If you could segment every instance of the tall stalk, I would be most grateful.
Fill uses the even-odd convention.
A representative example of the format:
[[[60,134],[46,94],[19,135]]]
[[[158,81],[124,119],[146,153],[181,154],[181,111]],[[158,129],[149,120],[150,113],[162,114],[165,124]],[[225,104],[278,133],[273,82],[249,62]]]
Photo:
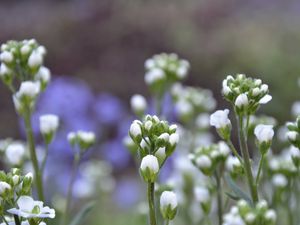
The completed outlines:
[[[221,175],[221,174],[216,171],[215,174],[216,183],[217,191],[217,201],[218,205],[217,203],[218,211],[218,224],[221,225],[223,224],[223,205],[222,192]]]
[[[30,153],[31,160],[33,167],[35,175],[35,179],[38,195],[38,197],[40,201],[44,201],[43,184],[41,171],[40,171],[39,167],[36,153],[35,142],[32,129],[31,120],[31,115],[30,110],[26,110],[28,111],[24,114],[24,120],[26,131],[26,136]]]
[[[155,205],[154,198],[154,183],[150,182],[148,182],[148,191],[147,189],[148,197],[149,211],[150,225],[155,225],[157,224],[156,219]]]
[[[254,180],[252,172],[250,158],[247,143],[247,136],[246,134],[247,132],[244,126],[243,116],[238,116],[237,119],[238,127],[239,141],[243,159],[244,159],[244,163],[247,180],[251,195],[252,199],[252,200],[254,204],[258,202],[258,196],[257,187]]]

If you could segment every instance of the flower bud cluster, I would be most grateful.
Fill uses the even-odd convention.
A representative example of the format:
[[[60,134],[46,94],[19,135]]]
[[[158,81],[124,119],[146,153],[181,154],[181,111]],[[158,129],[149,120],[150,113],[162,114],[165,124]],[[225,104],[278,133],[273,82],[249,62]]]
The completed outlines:
[[[175,102],[176,111],[180,120],[184,122],[190,122],[194,118],[201,113],[205,112],[209,112],[215,109],[216,104],[216,100],[215,100],[211,91],[206,89],[199,88],[181,85],[179,82],[172,86],[171,92],[172,96]]]
[[[151,58],[146,60],[145,63],[146,74],[145,75],[145,81],[152,91],[156,93],[156,92],[161,93],[165,87],[179,80],[183,79],[187,76],[190,66],[189,62],[183,59],[179,59],[177,55],[173,53],[171,54],[162,53],[162,54],[155,55]]]
[[[225,214],[224,217],[223,225],[254,225],[258,224],[271,225],[275,225],[276,223],[277,216],[275,211],[274,210],[269,208],[267,203],[265,200],[261,200],[253,207],[250,205],[244,200],[239,200],[236,206],[232,206],[229,213]]]
[[[43,66],[44,58],[46,54],[46,50],[44,46],[38,44],[36,40],[30,39],[31,40],[15,41],[9,41],[1,46],[1,50],[0,59],[1,63],[0,70],[0,76],[3,81],[7,86],[11,87],[14,83],[14,79],[21,81],[29,81],[27,80],[35,81],[39,81],[41,84],[41,89],[44,90],[48,83],[50,79],[50,70]]]
[[[2,207],[7,203],[14,201],[15,197],[21,196],[24,195],[28,195],[31,193],[31,189],[33,180],[33,176],[32,173],[29,173],[24,176],[22,175],[20,170],[16,168],[14,168],[8,173],[3,172],[5,171],[0,171],[0,198],[1,198],[3,202],[0,209],[0,214],[4,212]]]
[[[297,153],[298,149],[286,149],[281,152],[281,154],[276,155],[270,154],[268,155],[267,166],[269,174],[272,176],[276,174],[281,174],[288,178],[296,177],[297,173],[297,168],[294,162],[297,161],[297,165],[299,165],[300,157],[299,153],[298,155]]]
[[[77,145],[81,149],[79,150],[84,151],[91,147],[91,146],[95,144],[96,138],[94,133],[92,132],[79,130],[75,132],[70,132],[67,137],[67,138],[69,142],[73,147]]]
[[[244,74],[238,74],[235,78],[230,75],[223,81],[222,86],[223,86],[222,91],[225,99],[235,105],[236,112],[240,115],[249,115],[254,114],[260,105],[261,104],[265,104],[273,98],[268,94],[269,90],[268,85],[262,83],[261,79],[254,79],[246,77]]]
[[[226,143],[221,141],[217,144],[214,144],[210,146],[201,147],[195,150],[195,152],[189,155],[190,159],[195,166],[200,169],[202,173],[208,176],[212,175],[215,170],[217,165],[220,163],[225,163],[226,160],[230,153],[230,150]]]
[[[287,138],[291,144],[298,148],[299,150],[300,146],[300,116],[298,116],[295,123],[291,122],[287,123],[288,132],[286,134]]]

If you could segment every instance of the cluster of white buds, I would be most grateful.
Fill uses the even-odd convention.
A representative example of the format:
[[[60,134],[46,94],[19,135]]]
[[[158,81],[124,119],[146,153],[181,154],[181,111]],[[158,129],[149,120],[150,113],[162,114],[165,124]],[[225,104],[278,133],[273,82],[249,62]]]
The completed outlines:
[[[255,127],[254,133],[256,137],[257,141],[257,145],[260,151],[261,155],[265,155],[269,149],[271,145],[274,134],[273,126],[271,125],[266,125],[260,124]]]
[[[55,218],[55,210],[50,208],[47,206],[43,206],[43,202],[39,201],[35,201],[29,196],[27,196],[23,195],[18,198],[17,202],[18,208],[13,208],[6,211],[12,214],[23,218],[28,219],[32,218],[34,220],[40,221],[40,219],[51,218]]]
[[[290,143],[299,149],[300,147],[300,116],[298,116],[296,120],[296,122],[291,122],[287,123],[288,132],[287,132],[286,136]]]
[[[212,114],[211,113],[210,120],[210,125],[215,127],[220,137],[226,141],[230,139],[231,131],[232,127],[230,119],[228,118],[229,112],[228,108],[224,110],[218,110]]]
[[[198,186],[194,188],[194,196],[197,203],[200,203],[201,208],[204,213],[208,215],[210,213],[211,209],[212,201],[211,190],[209,188],[200,186]]]
[[[165,191],[161,194],[160,201],[160,207],[161,213],[162,215],[165,220],[173,220],[176,215],[177,211],[178,203],[177,198],[175,193],[171,191]]]
[[[294,159],[298,161],[300,160],[299,156],[295,154],[295,150],[299,150],[297,149],[292,150],[288,149],[284,149],[281,153],[277,155],[270,154],[266,155],[268,156],[267,165],[268,170],[271,175],[278,174],[282,174],[289,178],[295,177],[297,174],[297,168],[293,161],[294,161]]]
[[[184,122],[190,122],[194,118],[201,113],[205,112],[209,112],[215,109],[216,104],[216,100],[215,100],[211,91],[206,89],[180,85],[182,84],[177,83],[172,86],[171,93],[173,98],[175,102],[176,111],[180,120]]]
[[[161,93],[165,87],[179,80],[181,80],[187,76],[190,66],[188,61],[181,59],[180,60],[176,54],[169,54],[164,53],[155,55],[151,58],[146,60],[145,63],[146,74],[145,75],[145,81],[152,91],[155,92]]]
[[[80,150],[83,151],[87,150],[89,148],[94,144],[95,144],[96,138],[95,133],[90,131],[87,131],[79,130],[75,132],[70,132],[67,137],[67,138],[69,142],[72,146],[79,146]]]
[[[238,74],[235,78],[230,75],[224,80],[222,84],[223,88],[222,87],[222,92],[226,100],[230,102],[235,105],[236,112],[240,115],[249,115],[254,114],[260,105],[261,104],[266,104],[273,98],[268,94],[269,90],[268,85],[262,83],[261,79],[256,79],[248,78],[243,74]]]
[[[40,131],[42,134],[47,145],[51,143],[56,132],[59,126],[59,120],[58,116],[51,114],[48,114],[40,116],[39,120],[40,124]]]
[[[215,170],[217,165],[220,163],[225,163],[226,160],[230,153],[230,149],[229,148],[225,142],[220,141],[218,144],[214,144],[210,146],[201,147],[195,150],[195,152],[189,155],[189,157],[192,162],[196,167],[200,169],[202,173],[208,176],[212,175]]]
[[[28,195],[31,193],[31,189],[33,178],[33,177],[32,173],[29,173],[24,176],[21,175],[21,171],[17,168],[13,168],[10,173],[6,173],[0,170],[0,197],[2,201],[0,208],[0,212],[2,210],[1,206],[5,206],[5,203],[9,203],[14,200],[16,196],[17,198],[22,195]]]
[[[249,203],[248,203],[244,200],[239,200],[236,206],[232,206],[229,213],[225,214],[224,217],[223,225],[255,225],[259,224],[270,225],[275,225],[277,217],[276,213],[273,209],[269,209],[267,202],[264,200],[259,201],[253,208]]]
[[[1,46],[1,50],[0,59],[1,63],[0,72],[0,76],[5,84],[12,88],[15,79],[19,81],[35,80],[41,82],[42,89],[44,89],[50,79],[50,72],[47,68],[43,67],[44,58],[46,54],[46,50],[44,46],[38,44],[34,39],[19,41],[9,41]]]
[[[147,102],[144,96],[137,94],[136,94],[131,97],[130,103],[132,111],[138,116],[141,117],[144,115],[147,108]]]

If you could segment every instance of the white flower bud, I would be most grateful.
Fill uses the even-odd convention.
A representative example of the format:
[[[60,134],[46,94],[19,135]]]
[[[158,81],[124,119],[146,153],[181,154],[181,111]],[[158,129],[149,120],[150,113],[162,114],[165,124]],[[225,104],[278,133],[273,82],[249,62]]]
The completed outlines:
[[[165,74],[163,70],[156,68],[153,69],[149,71],[145,74],[145,80],[146,84],[150,85],[154,83],[155,82],[162,80],[165,78]]]
[[[174,219],[174,218],[176,214],[178,203],[177,198],[175,193],[171,191],[164,191],[161,196],[160,199],[160,206],[161,212],[164,218],[170,220]]]
[[[27,81],[23,81],[25,82],[22,82],[19,90],[16,94],[17,98],[22,97],[24,96],[33,98],[37,96],[39,94],[40,88],[40,84],[37,82]]]
[[[300,159],[300,150],[297,148],[293,146],[291,146],[289,151],[290,151],[291,158],[292,157],[298,159]]]
[[[10,190],[11,188],[11,187],[8,183],[1,181],[0,182],[0,195],[2,195],[6,190]]]
[[[274,175],[273,175],[272,179],[272,183],[275,187],[282,188],[283,188],[287,186],[288,182],[287,178],[282,174],[276,174]]]
[[[254,96],[258,96],[261,92],[259,88],[257,87],[253,89],[252,92],[253,97]]]
[[[144,126],[147,131],[151,131],[149,130],[151,129],[153,124],[152,121],[146,121],[144,125]]]
[[[200,156],[196,159],[196,164],[199,168],[203,169],[201,168],[205,169],[210,168],[212,166],[212,162],[210,158],[208,156],[204,155]]]
[[[140,170],[143,177],[146,183],[147,182],[155,182],[157,175],[159,171],[159,164],[158,160],[155,156],[151,155],[148,155],[143,158],[140,166]]]
[[[95,134],[94,132],[90,132],[84,131],[79,130],[77,133],[77,136],[79,140],[87,144],[91,144],[95,142],[96,136],[95,138]]]
[[[255,221],[256,217],[256,215],[254,213],[250,212],[246,214],[245,218],[246,222],[251,224]]]
[[[177,70],[176,73],[178,78],[181,79],[185,78],[186,77],[188,72],[188,68],[184,66],[180,66]]]
[[[273,210],[268,210],[265,214],[265,219],[270,220],[268,221],[276,222],[277,216],[275,211]]]
[[[59,124],[59,120],[58,116],[51,114],[46,114],[48,115],[43,115],[39,118],[40,122],[40,130],[42,134],[46,134],[53,133],[58,129]]]
[[[244,93],[240,94],[236,99],[235,102],[235,106],[239,108],[242,108],[244,105],[244,107],[248,106],[249,103],[247,95]]]
[[[30,172],[26,174],[25,177],[26,178],[33,179],[33,174]]]
[[[20,179],[21,178],[17,175],[14,175],[12,178],[14,185],[17,185],[19,183]]]
[[[210,125],[216,127],[218,129],[223,128],[231,124],[230,120],[228,118],[229,110],[227,109],[223,110],[218,110],[211,115],[210,118]]]
[[[145,68],[148,70],[152,69],[155,65],[155,63],[153,59],[147,59],[144,64]]]
[[[298,134],[296,131],[288,131],[286,135],[289,140],[292,141],[296,141]]]
[[[5,155],[9,163],[13,165],[19,165],[22,161],[25,154],[25,150],[24,145],[17,143],[11,143],[7,148],[5,152]]]
[[[22,55],[26,55],[30,52],[31,48],[28,44],[26,44],[22,46],[20,50]]]
[[[10,70],[6,65],[2,63],[0,67],[0,76],[2,77],[6,75],[12,74],[11,68]]]
[[[274,135],[273,125],[266,125],[260,124],[255,127],[254,133],[257,139],[260,143],[265,142],[270,142],[272,139]]]
[[[129,132],[131,136],[135,138],[141,135],[142,135],[142,131],[140,126],[137,122],[133,122],[130,127],[130,128]]]
[[[176,133],[174,133],[170,135],[169,138],[169,142],[171,145],[172,146],[176,145],[179,141],[179,135]]]
[[[30,55],[28,61],[28,65],[30,68],[34,68],[40,66],[41,66],[41,65],[43,62],[43,57],[41,53],[37,50],[34,50]]]
[[[260,79],[255,79],[254,83],[257,87],[258,86],[262,84],[262,80]]]
[[[261,92],[266,93],[268,90],[268,85],[264,84],[263,85],[262,84],[260,88]]]
[[[12,53],[7,51],[5,51],[1,53],[0,56],[0,60],[5,63],[10,63],[12,62],[14,58]]]
[[[229,147],[228,146],[225,142],[221,141],[218,143],[219,151],[219,152],[222,156],[226,156],[225,157],[229,155],[230,151]]]
[[[194,189],[194,193],[196,201],[200,203],[206,203],[210,201],[210,193],[208,189],[203,187],[197,187]]]
[[[163,147],[159,148],[155,153],[155,155],[157,158],[164,159],[166,156],[165,147]]]
[[[226,168],[229,172],[233,172],[235,168],[241,167],[241,164],[238,158],[234,156],[229,156],[227,159],[225,164]]]
[[[145,98],[141,95],[135,94],[137,95],[132,96],[130,103],[131,103],[131,107],[133,111],[138,113],[139,112],[143,113],[146,109],[147,107],[147,103]]]
[[[45,47],[41,45],[42,46],[40,46],[35,50],[43,56],[47,53],[47,51]]]
[[[157,138],[159,139],[165,141],[163,142],[168,142],[170,137],[171,136],[167,133],[163,133]],[[175,138],[176,140],[176,137]]]
[[[176,132],[177,128],[177,125],[176,124],[172,124],[169,128],[169,131],[172,132]]]
[[[37,74],[36,73],[36,78],[39,80],[43,81],[44,83],[48,83],[50,81],[51,75],[50,70],[47,68],[43,66],[41,66]]]
[[[69,132],[67,136],[68,142],[73,143],[75,141],[76,137],[76,133],[74,132],[70,132],[70,134]]]

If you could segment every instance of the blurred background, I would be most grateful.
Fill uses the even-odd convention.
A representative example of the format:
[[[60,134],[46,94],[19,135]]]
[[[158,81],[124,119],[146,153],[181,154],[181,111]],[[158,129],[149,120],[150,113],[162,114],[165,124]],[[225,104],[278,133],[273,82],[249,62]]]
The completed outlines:
[[[93,215],[98,218],[92,224],[124,224],[124,220],[135,205],[144,195],[138,173],[132,166],[133,162],[129,154],[123,146],[122,141],[134,116],[130,113],[129,100],[133,94],[138,93],[150,97],[144,82],[144,61],[155,54],[163,52],[174,52],[191,63],[191,72],[185,83],[191,85],[211,89],[218,103],[217,107],[225,107],[220,91],[222,79],[229,74],[244,73],[250,76],[260,78],[268,84],[273,98],[272,103],[264,107],[264,112],[277,118],[280,124],[289,119],[291,103],[300,98],[297,82],[300,72],[300,1],[260,0],[247,1],[225,0],[163,0],[47,0],[0,0],[0,44],[10,39],[21,40],[27,38],[35,38],[38,42],[47,47],[48,52],[45,65],[50,68],[53,75],[53,81],[46,93],[42,96],[37,110],[36,117],[44,113],[57,113],[64,122],[63,134],[74,129],[94,130],[100,138],[98,147],[92,151],[111,165],[115,183],[107,188],[113,190],[111,195],[98,195],[102,202]],[[17,119],[8,90],[0,83],[0,116],[1,120],[0,137],[22,138],[22,126]],[[53,152],[71,162],[72,153],[63,135],[59,136],[53,146]],[[69,163],[55,169],[62,173],[56,184],[63,182],[68,175]],[[113,223],[111,217],[114,213],[118,215]],[[79,189],[85,189],[84,184],[79,185]]]

